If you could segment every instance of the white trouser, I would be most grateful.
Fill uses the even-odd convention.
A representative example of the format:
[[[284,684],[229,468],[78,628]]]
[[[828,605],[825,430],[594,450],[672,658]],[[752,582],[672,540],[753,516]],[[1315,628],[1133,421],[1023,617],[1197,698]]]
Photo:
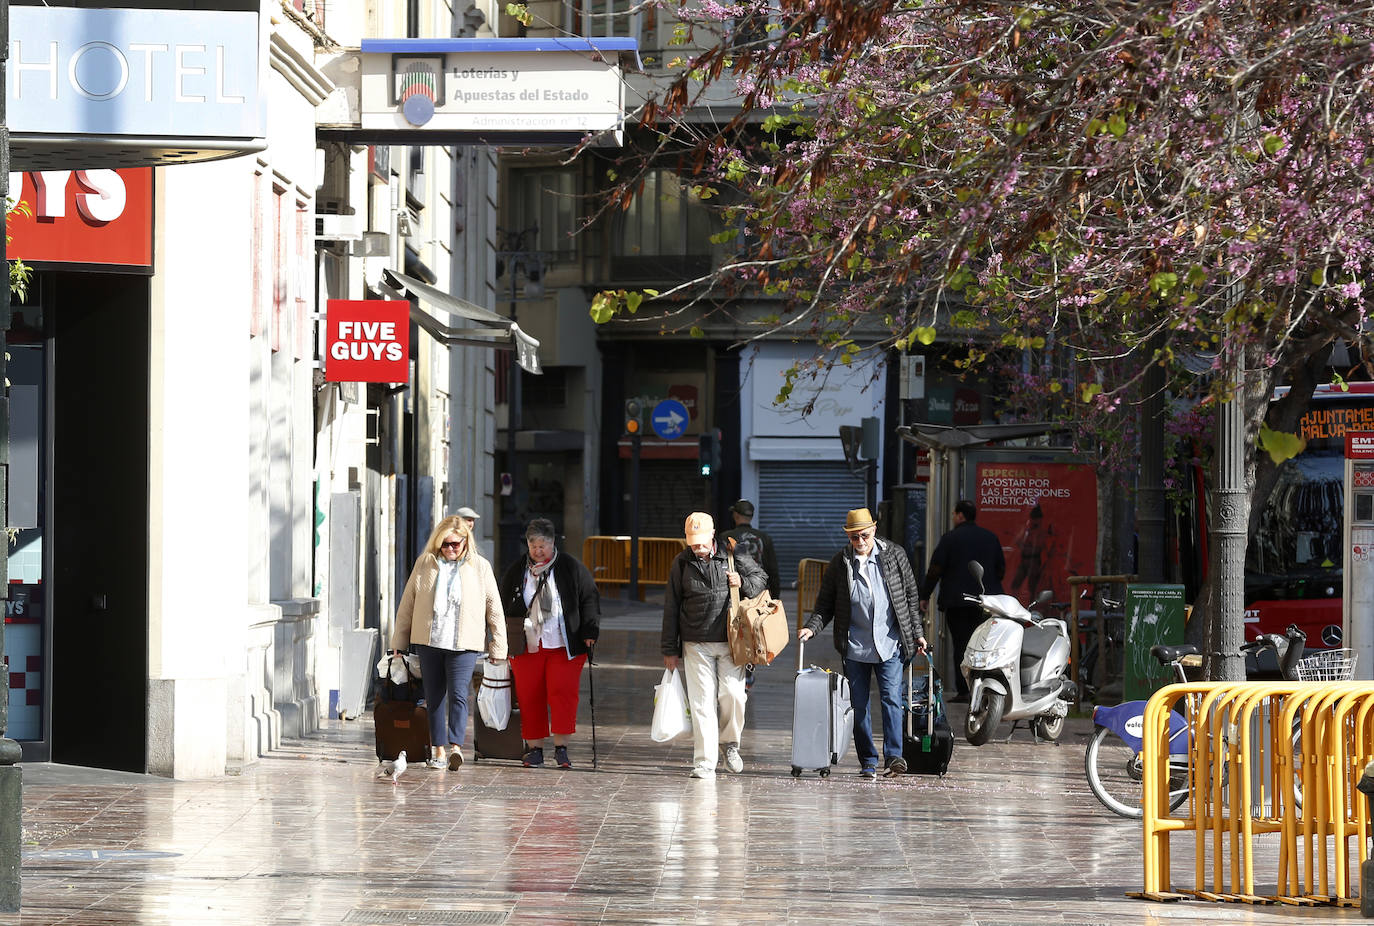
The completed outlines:
[[[739,743],[745,719],[746,697],[745,668],[734,664],[728,643],[683,642],[684,672],[693,725],[694,768],[714,771],[718,760],[720,742]]]

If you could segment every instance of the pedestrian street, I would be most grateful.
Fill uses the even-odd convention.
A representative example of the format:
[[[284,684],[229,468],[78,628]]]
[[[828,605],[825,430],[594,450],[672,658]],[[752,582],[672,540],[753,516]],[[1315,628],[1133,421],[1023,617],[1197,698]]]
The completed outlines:
[[[659,745],[649,739],[652,689],[662,671],[653,609],[609,602],[595,670],[597,769],[593,770],[587,678],[569,771],[471,759],[454,773],[411,765],[396,782],[376,778],[370,718],[328,722],[320,735],[288,743],[237,778],[190,782],[54,765],[25,766],[22,915],[0,916],[0,924],[392,924],[652,924],[903,923],[1020,926],[1027,924],[1269,924],[1361,922],[1357,910],[1185,902],[1165,905],[1126,898],[1141,882],[1140,826],[1109,814],[1091,795],[1084,780],[1083,753],[1090,722],[1072,719],[1061,745],[1034,744],[1026,731],[976,750],[958,739],[948,778],[860,779],[852,754],[827,778],[790,776],[791,681],[797,652],[791,645],[774,666],[757,672],[743,744],[745,773],[692,781],[690,738]],[[1177,841],[1173,861],[1176,886],[1192,883],[1191,841]],[[828,646],[812,645],[806,660],[835,663]],[[1272,858],[1256,858],[1257,873],[1272,871]]]

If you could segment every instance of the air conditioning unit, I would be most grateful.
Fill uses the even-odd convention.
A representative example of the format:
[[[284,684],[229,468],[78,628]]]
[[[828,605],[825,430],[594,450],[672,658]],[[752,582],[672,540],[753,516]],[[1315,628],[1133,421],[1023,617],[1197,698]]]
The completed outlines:
[[[350,247],[350,256],[357,257],[390,257],[391,236],[383,232],[363,232],[360,236]]]

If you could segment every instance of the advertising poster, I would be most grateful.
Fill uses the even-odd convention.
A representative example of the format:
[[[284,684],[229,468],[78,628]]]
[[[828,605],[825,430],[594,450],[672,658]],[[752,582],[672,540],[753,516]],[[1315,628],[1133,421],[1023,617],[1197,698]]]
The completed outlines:
[[[1002,542],[1007,570],[1003,581],[1004,591],[1027,603],[1044,589],[1053,590],[1053,601],[1068,601],[1070,592],[1067,579],[1071,575],[1093,575],[1096,554],[1097,502],[1095,473],[1088,465],[1056,463],[982,462],[976,468],[977,523],[995,533]]]

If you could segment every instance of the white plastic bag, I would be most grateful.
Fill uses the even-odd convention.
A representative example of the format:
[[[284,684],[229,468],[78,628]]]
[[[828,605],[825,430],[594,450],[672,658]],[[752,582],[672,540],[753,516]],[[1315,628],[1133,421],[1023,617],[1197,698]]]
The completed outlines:
[[[511,690],[512,681],[509,663],[504,661],[496,664],[484,664],[482,681],[477,699],[478,709],[484,723],[492,730],[504,730],[509,723],[512,709]]]
[[[376,666],[377,676],[382,679],[389,679],[394,685],[405,685],[413,679],[421,679],[420,664],[418,654],[382,655]]]
[[[691,730],[691,718],[681,674],[676,669],[670,670],[665,669],[660,682],[655,688],[654,700],[655,706],[651,728],[651,737],[656,742],[667,742]]]

